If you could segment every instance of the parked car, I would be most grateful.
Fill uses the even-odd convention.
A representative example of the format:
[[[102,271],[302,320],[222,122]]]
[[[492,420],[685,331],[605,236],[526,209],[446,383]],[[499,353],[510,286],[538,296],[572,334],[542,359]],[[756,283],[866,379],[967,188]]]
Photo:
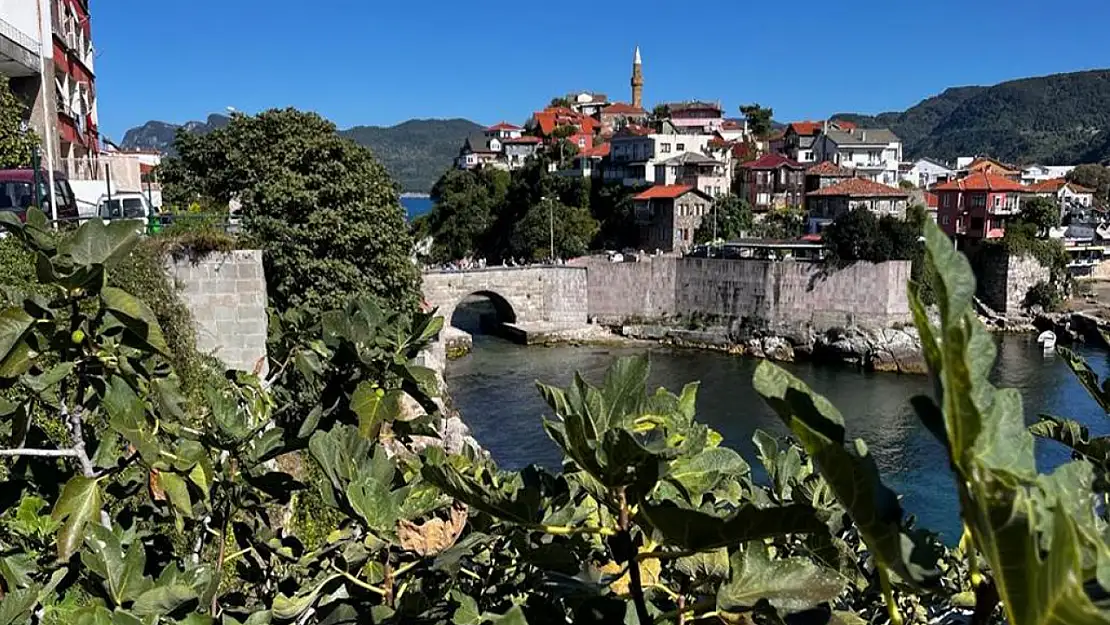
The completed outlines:
[[[136,220],[141,223],[136,225],[144,231],[148,225],[157,230],[161,225],[159,221],[150,219],[158,213],[149,203],[147,197],[141,193],[133,192],[123,192],[111,195],[103,195],[98,202],[97,215],[107,221],[118,219]]]
[[[21,220],[25,220],[27,209],[36,204],[37,197],[34,186],[35,172],[30,168],[0,170],[0,211],[15,212]],[[79,217],[77,203],[65,173],[55,171],[54,176],[54,199],[57,209],[57,220],[64,222],[76,222]],[[51,206],[48,177],[46,171],[39,171],[39,192],[42,198],[42,209],[48,216],[51,212]]]

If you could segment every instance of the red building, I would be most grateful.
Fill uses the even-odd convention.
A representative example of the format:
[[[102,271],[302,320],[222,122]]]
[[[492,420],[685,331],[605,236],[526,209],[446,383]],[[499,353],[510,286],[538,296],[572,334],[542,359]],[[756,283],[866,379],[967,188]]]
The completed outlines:
[[[766,154],[755,160],[739,165],[738,185],[740,197],[748,201],[753,210],[760,211],[789,207],[799,207],[803,205],[805,176],[804,167],[796,161],[779,154]]]
[[[990,171],[979,171],[962,178],[938,185],[931,190],[937,197],[937,220],[942,230],[950,236],[973,241],[1003,237],[1006,220],[1020,212],[1022,200],[1030,194],[1030,189],[1020,183]]]
[[[59,159],[66,159],[68,168],[79,168],[81,163],[100,152],[94,67],[94,50],[92,42],[88,0],[49,0],[52,23],[55,102],[58,116],[58,130]]]

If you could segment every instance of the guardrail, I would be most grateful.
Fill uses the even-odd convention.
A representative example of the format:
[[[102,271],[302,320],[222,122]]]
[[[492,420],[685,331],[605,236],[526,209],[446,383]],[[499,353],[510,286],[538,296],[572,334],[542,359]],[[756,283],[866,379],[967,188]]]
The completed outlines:
[[[41,47],[41,43],[36,40],[5,20],[0,19],[0,35],[6,37],[27,50],[36,56],[40,54]]]
[[[103,219],[107,222],[116,221],[126,221],[145,222],[144,233],[148,235],[157,234],[176,225],[182,226],[182,232],[186,232],[190,229],[196,229],[209,228],[222,231],[235,236],[240,232],[241,224],[241,217],[224,214],[192,213],[182,213],[180,214],[162,214],[152,215],[146,218],[138,217],[117,217]],[[102,218],[96,215],[85,215],[76,217],[64,217],[54,220],[48,219],[47,223],[60,228],[75,227],[87,221]]]

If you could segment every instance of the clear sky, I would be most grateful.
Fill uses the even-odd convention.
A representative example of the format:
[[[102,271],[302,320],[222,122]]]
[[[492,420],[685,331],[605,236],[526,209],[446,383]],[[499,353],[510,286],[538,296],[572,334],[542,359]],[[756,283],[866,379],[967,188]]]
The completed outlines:
[[[903,109],[950,86],[994,83],[1013,78],[1110,66],[1110,1],[948,0],[770,1],[518,2],[489,0],[91,0],[101,132],[117,142],[127,129],[153,119],[181,123],[232,107],[248,113],[285,105],[314,110],[343,126],[389,125],[414,117],[465,117],[485,124],[504,119],[520,123],[552,97],[573,90],[601,91],[613,99],[629,100],[630,65],[635,44],[643,50],[646,104],[683,99],[720,99],[731,116],[747,101],[773,107],[778,120],[817,118],[837,112],[878,112]]]

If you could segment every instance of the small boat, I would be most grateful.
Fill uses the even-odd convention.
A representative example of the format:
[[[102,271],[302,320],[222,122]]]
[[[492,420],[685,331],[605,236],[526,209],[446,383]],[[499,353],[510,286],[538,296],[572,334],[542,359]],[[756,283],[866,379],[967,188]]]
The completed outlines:
[[[1050,330],[1041,333],[1037,338],[1037,342],[1042,345],[1043,348],[1046,352],[1054,349],[1056,344],[1057,338],[1054,332]]]

